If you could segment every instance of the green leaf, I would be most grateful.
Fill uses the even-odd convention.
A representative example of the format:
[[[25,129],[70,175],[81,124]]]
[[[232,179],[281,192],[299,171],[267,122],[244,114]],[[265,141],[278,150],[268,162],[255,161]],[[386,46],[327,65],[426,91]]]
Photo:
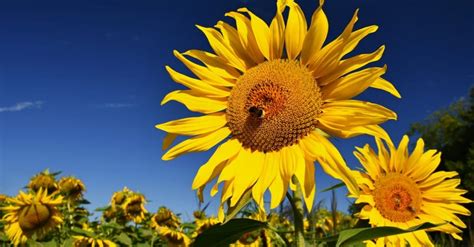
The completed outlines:
[[[122,233],[116,237],[116,240],[119,242],[128,246],[131,246],[132,245],[132,241],[128,236],[127,234],[123,233]]]
[[[393,227],[359,228],[352,229],[346,230],[340,232],[339,237],[336,244],[336,247],[342,246],[343,245],[352,244],[364,241],[392,235],[407,233],[439,226],[439,224],[437,225],[429,223],[423,223],[423,224],[409,228],[405,230],[399,228]]]
[[[72,226],[71,231],[77,234],[89,237],[95,237],[95,236],[94,232],[88,231],[80,228],[74,227],[73,228]]]
[[[338,188],[343,187],[345,184],[342,182],[337,184],[322,190],[321,192],[320,190],[320,193],[329,191],[334,190]]]
[[[240,219],[230,219],[227,223],[223,224],[219,224],[211,227],[196,237],[193,247],[200,247],[227,246],[230,244],[235,242],[242,237],[243,234],[251,232],[267,227],[267,223],[259,221],[249,219]]]
[[[251,190],[247,190],[242,196],[241,198],[234,207],[229,207],[227,211],[226,216],[223,223],[225,224],[226,223],[236,216],[242,208],[244,208],[252,199],[252,195]]]

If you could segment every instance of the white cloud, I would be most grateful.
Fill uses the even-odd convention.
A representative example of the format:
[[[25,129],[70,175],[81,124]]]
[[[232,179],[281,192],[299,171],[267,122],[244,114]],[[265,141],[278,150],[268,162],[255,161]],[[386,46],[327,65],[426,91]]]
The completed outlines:
[[[25,102],[21,102],[14,104],[16,105],[4,107],[0,107],[0,113],[3,112],[16,112],[25,110],[30,109],[40,109],[42,106],[44,102],[42,101],[36,101],[32,102],[29,101]]]

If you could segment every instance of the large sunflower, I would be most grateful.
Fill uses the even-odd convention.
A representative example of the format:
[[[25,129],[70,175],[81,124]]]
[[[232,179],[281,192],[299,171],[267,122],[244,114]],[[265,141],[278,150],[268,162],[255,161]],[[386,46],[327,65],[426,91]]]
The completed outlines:
[[[460,183],[460,179],[454,178],[458,175],[455,171],[448,172],[442,171],[434,172],[439,165],[441,153],[436,150],[429,150],[424,153],[424,143],[422,139],[418,140],[412,154],[408,154],[408,137],[404,136],[397,148],[388,142],[389,152],[381,140],[376,139],[378,154],[368,145],[357,149],[356,156],[364,167],[365,172],[354,171],[354,173],[361,190],[359,195],[356,195],[356,203],[366,203],[359,215],[360,219],[368,219],[371,226],[392,226],[406,229],[427,222],[438,224],[445,224],[429,230],[445,232],[451,234],[454,238],[462,240],[458,233],[462,232],[459,228],[467,227],[455,214],[470,215],[469,211],[459,204],[472,202],[462,196],[467,191],[456,188]],[[388,245],[404,246],[406,241],[412,246],[433,246],[426,232],[422,230],[411,233],[376,239],[377,246]],[[376,245],[372,241],[368,245]]]
[[[35,235],[39,240],[52,229],[63,221],[60,213],[58,207],[63,201],[62,196],[52,197],[55,195],[48,195],[47,190],[43,190],[43,188],[39,188],[35,194],[29,193],[27,194],[21,191],[18,196],[6,199],[9,205],[1,209],[6,213],[3,218],[5,224],[5,231],[14,246],[16,246],[24,243]]]
[[[221,202],[230,201],[230,206],[235,205],[246,191],[250,190],[256,202],[263,208],[263,195],[268,188],[271,193],[271,208],[275,207],[282,201],[289,186],[296,189],[291,180],[294,174],[302,186],[306,205],[311,208],[315,193],[314,170],[314,161],[318,161],[326,172],[335,178],[347,181],[350,192],[356,190],[355,182],[350,180],[349,171],[337,149],[328,140],[329,135],[345,138],[366,134],[387,138],[386,133],[378,124],[397,117],[395,113],[377,104],[351,99],[370,87],[381,89],[399,97],[398,93],[391,83],[380,77],[386,72],[386,67],[361,68],[380,59],[384,50],[384,45],[372,53],[345,58],[364,37],[377,30],[377,26],[371,26],[352,31],[357,19],[357,12],[339,37],[323,46],[328,32],[328,22],[321,5],[313,14],[309,28],[302,10],[293,0],[278,0],[276,14],[270,25],[245,8],[225,14],[235,20],[236,28],[220,20],[214,28],[197,26],[206,36],[214,53],[197,50],[190,50],[183,53],[174,50],[174,54],[198,78],[193,78],[180,73],[167,66],[166,68],[172,79],[189,89],[173,91],[164,97],[162,104],[173,100],[182,103],[190,110],[205,115],[175,120],[155,126],[167,132],[163,147],[167,150],[177,136],[188,136],[192,137],[169,149],[163,156],[163,160],[171,160],[184,153],[205,151],[222,142],[208,162],[199,169],[192,187],[202,192],[206,184],[217,177],[217,182],[210,194],[215,195],[218,191],[218,184],[223,183]],[[289,10],[286,24],[282,13],[288,6]],[[218,216],[223,217],[222,206]],[[195,64],[190,58],[201,62]]]

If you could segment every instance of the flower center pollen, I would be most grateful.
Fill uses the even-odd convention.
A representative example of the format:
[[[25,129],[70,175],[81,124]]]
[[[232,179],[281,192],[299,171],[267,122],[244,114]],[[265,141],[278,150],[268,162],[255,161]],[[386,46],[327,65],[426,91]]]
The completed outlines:
[[[263,152],[277,151],[285,147],[296,143],[316,127],[318,117],[321,112],[322,103],[320,90],[314,78],[306,67],[302,65],[297,61],[281,60],[274,60],[262,63],[246,71],[238,80],[229,97],[227,112],[227,120],[233,136],[239,140],[244,147]]]
[[[406,222],[415,218],[421,207],[421,193],[416,183],[409,178],[403,175],[395,173],[390,173],[376,180],[374,194],[375,206],[384,217],[395,222]]]

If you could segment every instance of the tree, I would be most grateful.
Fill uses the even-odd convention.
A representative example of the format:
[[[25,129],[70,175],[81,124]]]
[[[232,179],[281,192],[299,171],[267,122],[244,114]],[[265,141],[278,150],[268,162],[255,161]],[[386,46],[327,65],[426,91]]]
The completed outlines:
[[[461,187],[469,191],[465,196],[470,199],[474,198],[474,87],[470,91],[469,99],[462,98],[444,109],[435,112],[428,117],[424,121],[412,124],[408,135],[418,135],[424,139],[426,148],[431,148],[436,149],[442,152],[442,160],[438,170],[442,170],[457,171],[461,180]],[[468,226],[468,230],[464,235],[464,239],[470,239],[472,244],[474,240],[474,233],[472,228],[474,221],[474,216],[464,218]],[[471,212],[474,212],[474,204],[467,205]]]

